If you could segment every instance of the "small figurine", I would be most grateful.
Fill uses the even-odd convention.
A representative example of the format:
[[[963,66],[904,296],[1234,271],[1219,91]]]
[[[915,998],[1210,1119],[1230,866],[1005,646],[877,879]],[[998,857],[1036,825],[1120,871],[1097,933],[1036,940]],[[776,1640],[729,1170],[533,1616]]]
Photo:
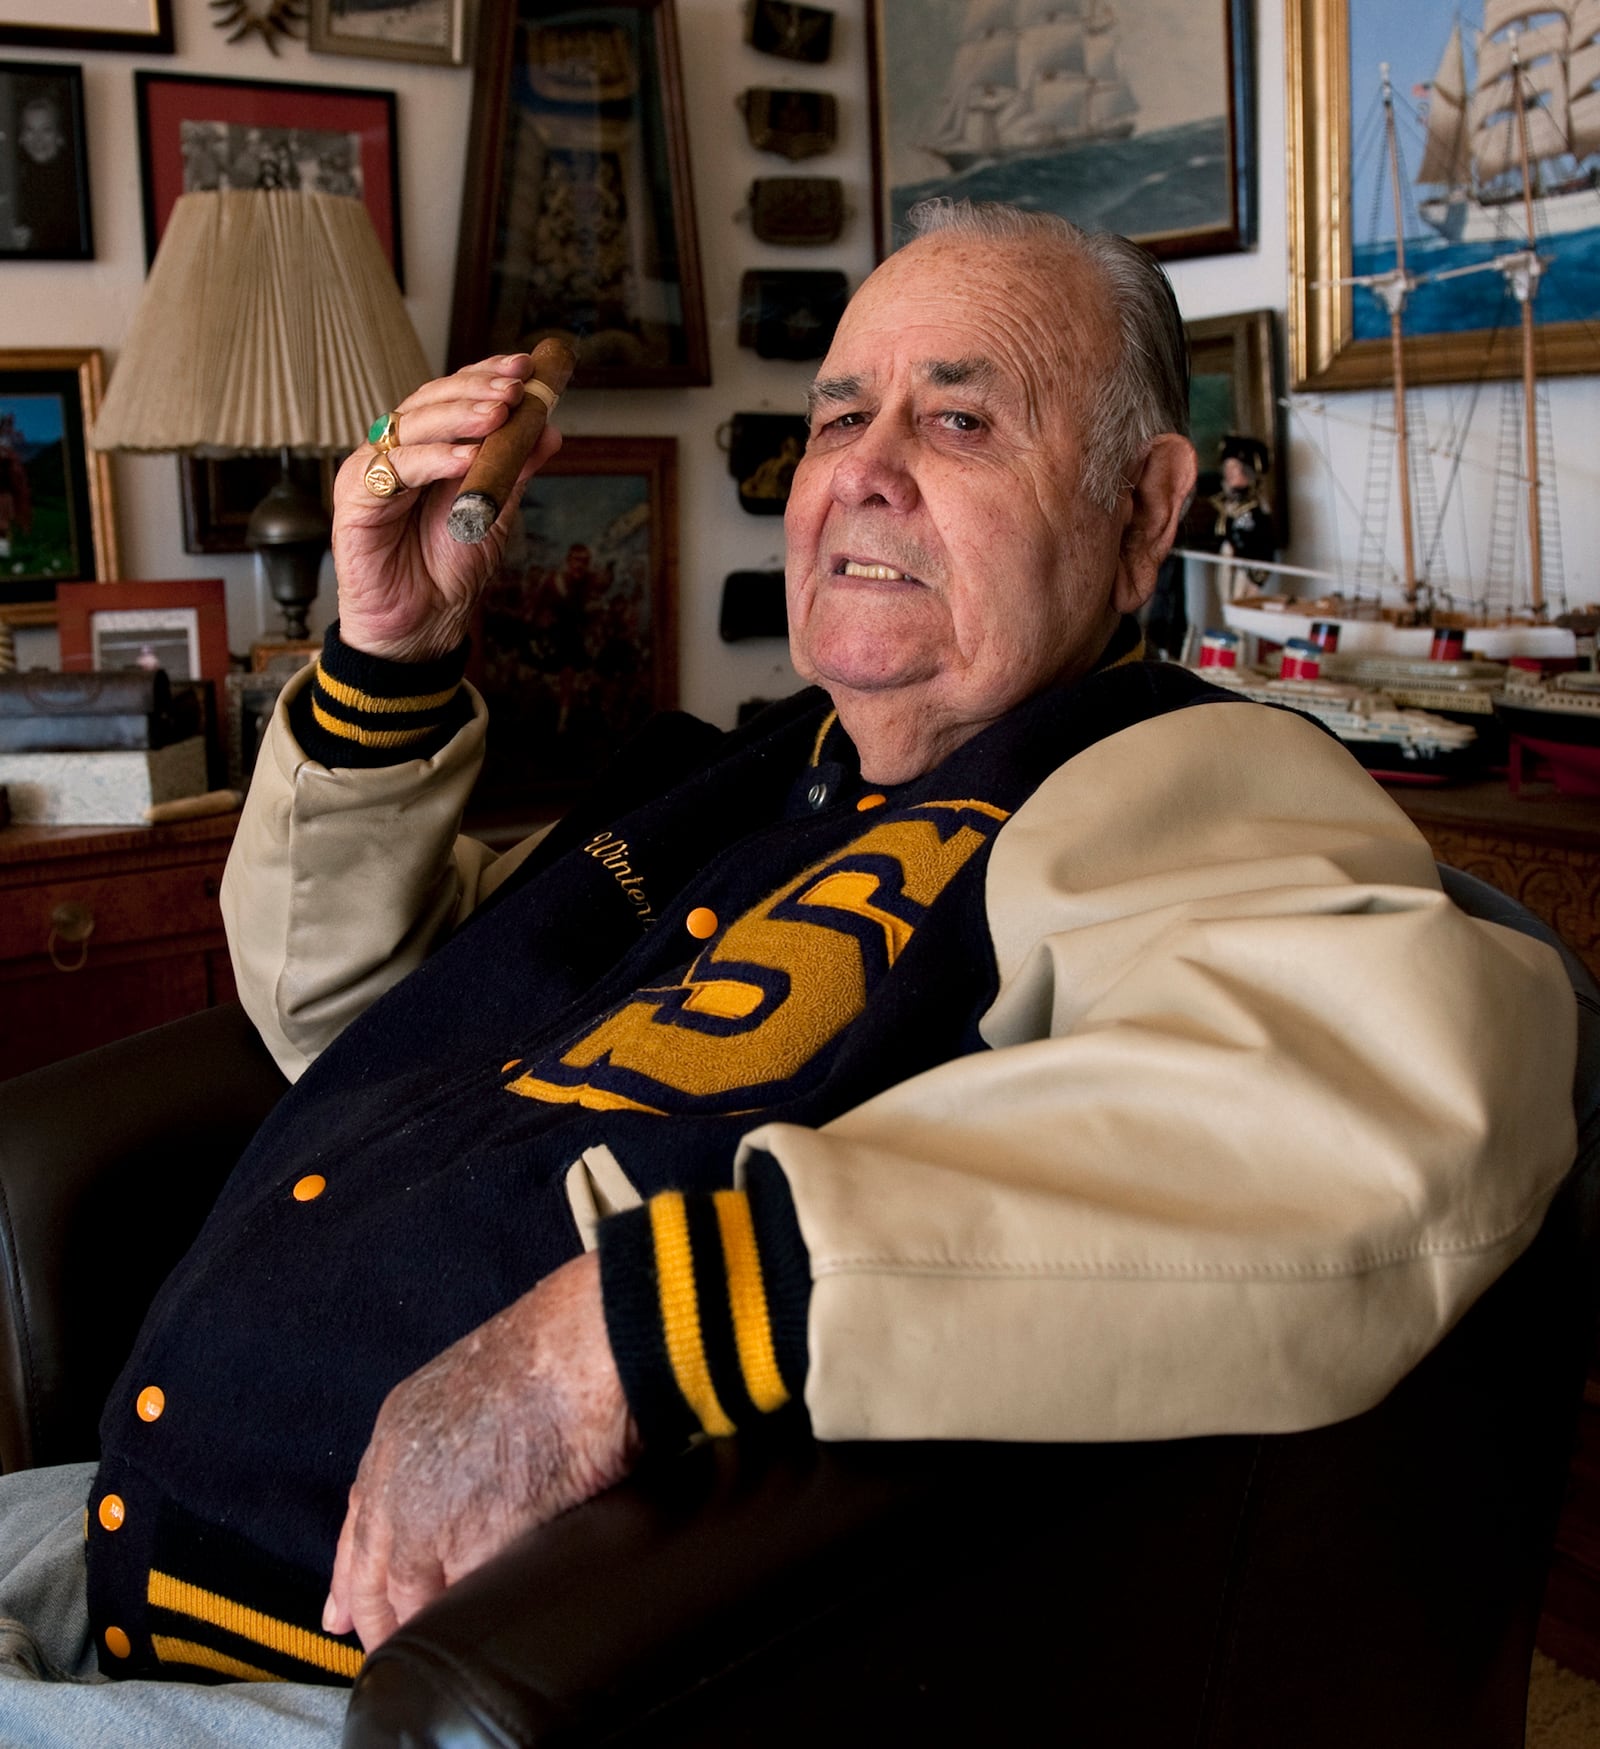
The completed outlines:
[[[1260,480],[1268,465],[1268,448],[1259,438],[1231,433],[1222,438],[1219,449],[1222,490],[1208,500],[1216,513],[1212,532],[1221,556],[1246,560],[1271,560],[1277,555],[1276,536],[1271,510],[1261,493]],[[1230,599],[1258,592],[1267,572],[1246,567],[1229,567],[1227,593]]]

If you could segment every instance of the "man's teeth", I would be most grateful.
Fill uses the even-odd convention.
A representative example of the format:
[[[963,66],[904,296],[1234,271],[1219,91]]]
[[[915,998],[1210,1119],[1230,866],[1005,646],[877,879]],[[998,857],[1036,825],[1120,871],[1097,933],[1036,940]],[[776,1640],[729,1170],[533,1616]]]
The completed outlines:
[[[883,564],[868,564],[855,561],[846,561],[843,567],[843,575],[871,580],[890,581],[908,580],[905,573]]]

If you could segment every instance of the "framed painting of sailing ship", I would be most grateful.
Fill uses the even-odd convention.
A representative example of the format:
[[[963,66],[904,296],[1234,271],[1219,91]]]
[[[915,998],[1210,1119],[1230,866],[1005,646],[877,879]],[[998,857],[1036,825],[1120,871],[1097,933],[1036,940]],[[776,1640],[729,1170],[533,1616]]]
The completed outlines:
[[[1287,21],[1290,225],[1290,368],[1294,387],[1387,386],[1394,376],[1386,289],[1400,270],[1407,276],[1400,317],[1406,381],[1417,384],[1515,376],[1523,370],[1520,292],[1530,289],[1536,367],[1540,376],[1600,371],[1600,89],[1600,2],[1590,0],[1447,0],[1288,0]],[[1394,126],[1387,126],[1381,69],[1387,64]]]
[[[906,211],[920,199],[938,196],[1002,200],[1060,214],[1088,228],[1120,231],[1165,258],[1246,249],[1254,236],[1253,50],[1250,0],[1115,0],[974,0],[872,0],[869,10],[876,241],[879,258],[892,251]]]
[[[694,217],[673,0],[619,0],[603,5],[564,5],[558,0],[514,0],[481,11],[450,344],[452,367],[487,355],[528,349],[554,334],[575,347],[578,387],[676,387],[709,383],[710,368]]]

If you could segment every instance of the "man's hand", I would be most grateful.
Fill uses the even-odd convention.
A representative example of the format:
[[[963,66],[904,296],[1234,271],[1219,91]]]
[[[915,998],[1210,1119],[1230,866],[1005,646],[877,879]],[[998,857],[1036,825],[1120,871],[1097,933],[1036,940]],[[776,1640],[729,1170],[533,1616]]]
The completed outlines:
[[[352,648],[395,660],[426,660],[452,650],[466,633],[476,599],[500,562],[523,483],[560,448],[560,432],[548,424],[490,536],[479,544],[458,543],[445,530],[450,509],[482,440],[501,425],[520,400],[533,360],[524,353],[489,359],[423,385],[398,405],[400,445],[388,457],[406,488],[387,499],[371,494],[362,479],[375,454],[371,444],[360,445],[342,465],[335,485],[332,545],[338,585],[341,639]]]
[[[324,1628],[331,1633],[357,1632],[369,1652],[429,1600],[519,1536],[622,1479],[637,1457],[638,1441],[607,1340],[595,1253],[570,1262],[395,1388],[384,1402],[356,1478],[338,1545]]]

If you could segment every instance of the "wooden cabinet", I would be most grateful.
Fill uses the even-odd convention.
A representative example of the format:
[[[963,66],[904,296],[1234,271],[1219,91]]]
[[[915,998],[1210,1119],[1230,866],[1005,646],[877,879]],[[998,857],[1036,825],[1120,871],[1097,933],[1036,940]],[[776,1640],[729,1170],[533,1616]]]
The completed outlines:
[[[1437,859],[1476,876],[1516,898],[1555,929],[1600,981],[1600,801],[1562,795],[1550,788],[1512,798],[1503,779],[1433,788],[1396,788],[1392,793],[1427,839]]]
[[[142,827],[12,827],[0,829],[0,1079],[227,1000],[235,994],[218,901],[222,871],[239,816],[229,815],[178,824]]]

